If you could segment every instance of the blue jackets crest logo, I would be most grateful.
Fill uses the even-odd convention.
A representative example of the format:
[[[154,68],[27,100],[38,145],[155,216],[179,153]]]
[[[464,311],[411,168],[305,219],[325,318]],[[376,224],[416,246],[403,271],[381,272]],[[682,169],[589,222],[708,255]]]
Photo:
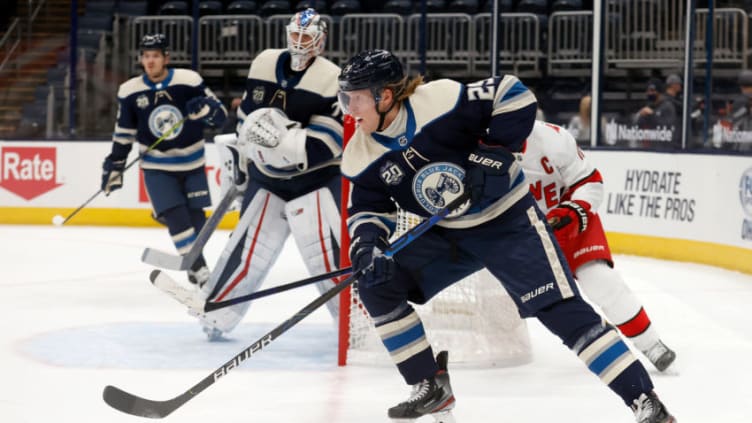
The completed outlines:
[[[173,105],[169,104],[157,107],[150,113],[148,121],[150,131],[152,135],[158,138],[168,131],[183,118],[182,114],[178,108]],[[181,132],[184,126],[182,125],[165,138],[167,140],[171,140],[177,137]]]
[[[464,190],[463,180],[465,175],[464,169],[456,164],[447,162],[436,162],[428,165],[417,171],[413,181],[412,188],[414,196],[420,205],[431,214],[434,214],[447,205],[453,200],[461,195]],[[465,212],[464,208],[461,208],[450,214],[450,218]]]

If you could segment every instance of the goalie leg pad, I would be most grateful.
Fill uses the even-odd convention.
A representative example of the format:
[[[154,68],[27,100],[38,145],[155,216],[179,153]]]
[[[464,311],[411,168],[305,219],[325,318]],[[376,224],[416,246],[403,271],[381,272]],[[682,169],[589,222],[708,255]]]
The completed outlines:
[[[609,266],[603,261],[592,261],[581,266],[578,270],[578,283],[585,296],[602,309],[605,317],[618,327],[620,331],[632,341],[639,350],[645,351],[660,340],[657,331],[652,327],[650,319],[638,299],[626,284],[619,272]]]
[[[317,190],[297,198],[287,203],[285,207],[285,213],[290,228],[298,248],[310,274],[315,275],[334,271],[338,266],[338,261],[340,241],[340,216],[338,204],[332,192],[327,188],[321,188]],[[337,320],[339,300],[335,297],[326,304],[333,317]],[[334,286],[335,282],[331,280],[326,280],[315,284],[322,294]]]
[[[277,259],[289,232],[287,224],[283,217],[284,203],[279,197],[263,189],[258,189],[242,216],[219,260],[211,277],[202,291],[210,301],[223,301],[252,293],[258,290],[270,268]],[[226,333],[232,330],[242,319],[246,313],[250,304],[246,302],[214,311],[201,316],[202,323]]]

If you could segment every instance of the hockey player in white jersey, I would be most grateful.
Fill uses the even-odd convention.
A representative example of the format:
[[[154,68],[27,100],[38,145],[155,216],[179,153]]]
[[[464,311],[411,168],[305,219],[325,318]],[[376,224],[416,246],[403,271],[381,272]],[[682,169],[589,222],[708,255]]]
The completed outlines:
[[[224,192],[229,184],[236,184],[242,191],[241,217],[208,281],[201,291],[207,302],[228,300],[257,291],[271,267],[275,263],[288,236],[292,235],[310,273],[320,274],[337,270],[339,261],[340,193],[340,178],[339,167],[342,150],[342,116],[336,101],[338,66],[321,56],[327,33],[326,24],[312,8],[293,15],[287,27],[288,49],[271,49],[261,52],[252,62],[243,99],[238,111],[239,118],[237,139],[226,144],[218,144],[224,168],[221,184]],[[251,304],[246,302],[198,316],[210,340],[218,339],[238,325]],[[337,281],[327,280],[316,284],[323,293]],[[334,300],[326,303],[332,315],[337,317],[338,303]]]
[[[603,186],[601,174],[585,157],[571,134],[561,127],[548,123],[537,121],[531,134],[527,139],[523,153],[522,165],[532,194],[554,229],[554,233],[564,253],[581,289],[588,298],[601,308],[604,315],[661,371],[667,370],[677,355],[663,343],[641,303],[615,269],[604,230],[597,212],[603,198]]]

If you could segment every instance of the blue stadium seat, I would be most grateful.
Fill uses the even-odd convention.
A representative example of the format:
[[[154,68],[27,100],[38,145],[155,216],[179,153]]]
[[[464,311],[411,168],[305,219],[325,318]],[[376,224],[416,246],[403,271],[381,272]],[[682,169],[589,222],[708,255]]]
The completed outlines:
[[[295,9],[296,12],[304,10],[308,8],[312,8],[316,10],[319,14],[327,14],[327,4],[326,0],[301,0],[296,4]]]
[[[285,0],[268,0],[262,4],[259,10],[259,15],[266,17],[277,14],[291,14],[291,9],[289,1]]]
[[[552,11],[556,12],[557,11],[578,11],[583,10],[583,4],[582,0],[555,0],[552,5]]]
[[[214,0],[209,1],[201,1],[199,4],[199,16],[215,15],[219,15],[223,13],[223,6],[221,2]]]
[[[447,2],[444,0],[426,0],[426,7],[427,13],[447,13]],[[419,1],[415,7],[418,12],[420,11],[421,5]]]
[[[501,13],[510,13],[514,12],[513,0],[499,0],[499,9]],[[495,0],[488,0],[480,7],[479,12],[486,12],[490,13],[493,11],[493,7]]]
[[[108,32],[112,30],[112,15],[86,15],[78,17],[78,26],[79,30],[96,31],[106,31]]]
[[[334,16],[343,16],[347,14],[360,13],[362,9],[359,0],[337,0],[330,6],[330,14]]]
[[[452,13],[457,13],[474,14],[479,11],[479,5],[478,0],[452,0],[448,6],[448,11]]]
[[[191,15],[187,2],[183,1],[168,1],[159,8],[159,15]]]
[[[233,1],[227,5],[226,9],[226,13],[232,15],[241,15],[256,14],[258,6],[256,2],[251,0],[236,0],[238,1]]]
[[[517,5],[517,12],[522,13],[529,13],[541,15],[548,15],[548,4],[546,0],[520,0]]]
[[[115,1],[111,0],[102,0],[94,2],[88,2],[85,6],[85,15],[112,15],[113,11],[115,7]]]
[[[388,0],[384,5],[382,9],[382,13],[393,13],[403,15],[408,15],[413,13],[413,6],[411,0]]]
[[[119,15],[126,16],[143,16],[148,14],[148,1],[123,1],[121,0],[115,9],[115,13]]]

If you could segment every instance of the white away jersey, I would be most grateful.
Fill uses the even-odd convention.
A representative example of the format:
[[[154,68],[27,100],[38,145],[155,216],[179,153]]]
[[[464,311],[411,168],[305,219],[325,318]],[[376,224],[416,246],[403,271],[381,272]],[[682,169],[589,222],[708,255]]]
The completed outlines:
[[[532,132],[528,138],[523,153],[522,165],[530,190],[542,211],[546,213],[563,201],[574,200],[581,200],[590,204],[593,211],[597,211],[603,197],[603,187],[599,173],[591,163],[587,161],[584,154],[577,145],[576,141],[572,135],[563,128],[546,122],[536,121]]]

